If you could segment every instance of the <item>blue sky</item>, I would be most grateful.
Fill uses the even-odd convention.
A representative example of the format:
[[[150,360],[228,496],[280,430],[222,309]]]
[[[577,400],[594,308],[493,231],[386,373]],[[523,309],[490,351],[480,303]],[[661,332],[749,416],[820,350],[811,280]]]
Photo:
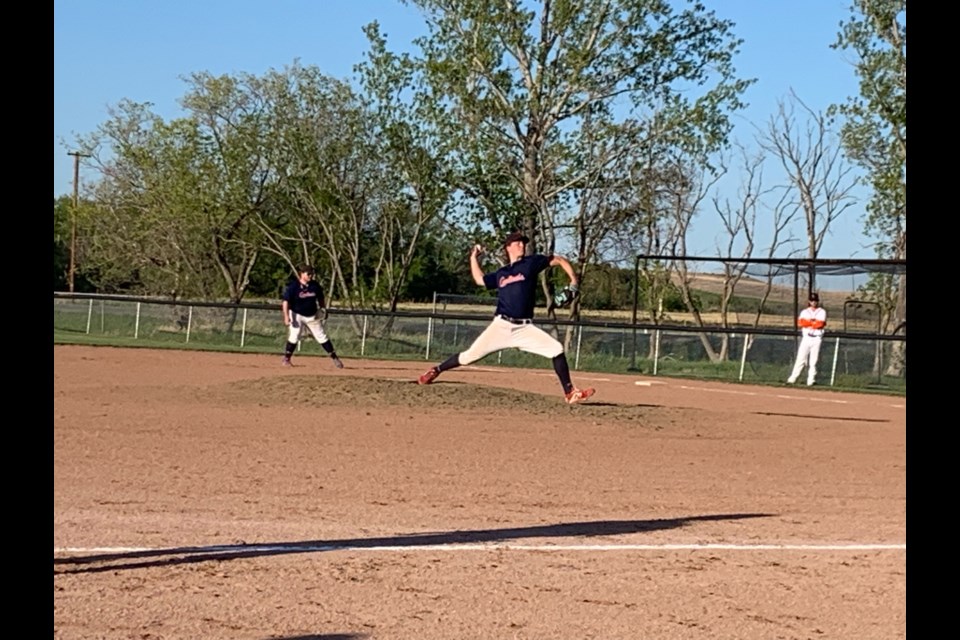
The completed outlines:
[[[347,79],[367,48],[362,26],[377,19],[391,49],[401,50],[425,30],[417,10],[394,0],[169,0],[158,2],[129,0],[54,0],[54,196],[73,193],[73,158],[66,155],[76,135],[89,133],[108,118],[107,108],[125,98],[153,104],[155,112],[167,119],[181,115],[177,102],[187,87],[181,78],[193,72],[260,74],[270,69],[281,69],[299,59],[304,65],[315,65],[330,76]],[[744,42],[735,64],[739,75],[758,79],[745,97],[750,107],[738,116],[735,137],[749,143],[754,125],[762,126],[792,89],[815,112],[857,93],[857,82],[848,54],[831,48],[842,21],[850,15],[848,0],[702,0],[709,9],[735,23],[734,31]],[[836,222],[820,253],[823,258],[875,257],[862,230],[862,201]],[[690,243],[690,254],[713,255],[715,233],[704,223]]]

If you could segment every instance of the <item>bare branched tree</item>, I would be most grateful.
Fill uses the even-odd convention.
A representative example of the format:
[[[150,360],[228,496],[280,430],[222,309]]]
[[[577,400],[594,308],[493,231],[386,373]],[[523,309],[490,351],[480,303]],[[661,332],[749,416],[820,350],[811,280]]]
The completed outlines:
[[[851,192],[858,182],[852,173],[853,168],[846,163],[839,140],[830,129],[828,117],[823,113],[812,110],[791,91],[788,99],[779,101],[777,113],[769,119],[765,130],[757,136],[761,147],[777,159],[785,172],[786,182],[783,186],[791,195],[788,201],[796,204],[804,214],[807,258],[814,259],[818,257],[823,241],[834,221],[857,202]],[[815,274],[810,273],[809,289],[815,290]],[[802,111],[802,121],[796,114],[797,106]]]
[[[751,152],[741,145],[737,144],[739,171],[742,178],[734,198],[714,196],[712,200],[713,208],[720,218],[724,229],[723,244],[717,243],[717,255],[730,260],[724,263],[723,286],[721,298],[721,321],[723,326],[728,326],[728,311],[736,286],[746,273],[748,263],[735,260],[758,257],[770,259],[775,257],[780,249],[794,241],[788,230],[799,211],[799,207],[788,202],[787,191],[764,186],[764,165],[768,157],[763,151]],[[764,307],[772,290],[776,271],[771,266],[763,276],[764,284],[752,324],[753,328],[759,326]],[[770,234],[768,239],[758,239],[758,214],[762,215]],[[778,193],[780,198],[772,204],[767,204],[767,197]],[[765,247],[762,251],[757,250],[758,245]]]
[[[701,210],[702,204],[713,187],[724,175],[726,169],[722,166],[717,170],[710,170],[704,163],[692,162],[688,159],[679,159],[674,162],[672,176],[663,184],[669,193],[667,201],[674,230],[671,236],[672,243],[671,254],[679,257],[674,263],[682,298],[695,323],[699,326],[706,325],[693,293],[693,275],[684,256],[688,256],[687,237],[693,219]],[[706,334],[700,334],[700,339],[710,360],[715,361],[726,358],[729,337],[724,334],[719,352],[710,342]]]

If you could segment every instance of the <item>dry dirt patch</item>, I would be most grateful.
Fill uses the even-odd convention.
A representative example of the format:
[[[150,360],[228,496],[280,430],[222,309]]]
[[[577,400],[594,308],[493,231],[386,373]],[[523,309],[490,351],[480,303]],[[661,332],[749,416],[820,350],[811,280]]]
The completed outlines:
[[[547,396],[515,389],[453,382],[439,382],[425,387],[405,380],[360,377],[340,378],[330,376],[297,375],[238,381],[206,388],[184,390],[199,402],[220,401],[234,405],[283,406],[394,407],[418,408],[427,413],[457,411],[480,412],[495,408],[559,422],[567,421],[578,425],[596,423],[627,425],[639,428],[659,430],[682,422],[682,418],[690,419],[690,409],[680,410],[652,405],[605,402],[601,399],[574,406],[564,404],[557,394]]]

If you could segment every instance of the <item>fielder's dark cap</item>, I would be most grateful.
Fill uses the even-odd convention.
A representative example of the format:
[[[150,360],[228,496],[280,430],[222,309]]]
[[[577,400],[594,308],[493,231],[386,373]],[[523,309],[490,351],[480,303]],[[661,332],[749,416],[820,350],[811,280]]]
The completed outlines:
[[[516,241],[520,241],[526,244],[529,242],[529,238],[520,231],[514,231],[507,235],[504,241],[504,246]]]
[[[814,301],[819,302],[820,300],[818,293],[814,292],[810,294],[808,300],[810,301]]]
[[[297,270],[298,273],[306,273],[310,275],[314,275],[315,271],[311,265],[305,263],[298,265]]]

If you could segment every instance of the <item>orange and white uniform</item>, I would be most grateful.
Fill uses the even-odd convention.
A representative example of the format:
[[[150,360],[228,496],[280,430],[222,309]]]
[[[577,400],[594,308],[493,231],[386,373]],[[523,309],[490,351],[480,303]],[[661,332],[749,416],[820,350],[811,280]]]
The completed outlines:
[[[801,312],[798,318],[798,324],[801,330],[802,336],[793,370],[787,382],[793,384],[797,380],[805,365],[807,368],[807,386],[813,385],[815,381],[817,372],[816,368],[827,318],[826,311],[819,304],[815,306],[811,304]]]

